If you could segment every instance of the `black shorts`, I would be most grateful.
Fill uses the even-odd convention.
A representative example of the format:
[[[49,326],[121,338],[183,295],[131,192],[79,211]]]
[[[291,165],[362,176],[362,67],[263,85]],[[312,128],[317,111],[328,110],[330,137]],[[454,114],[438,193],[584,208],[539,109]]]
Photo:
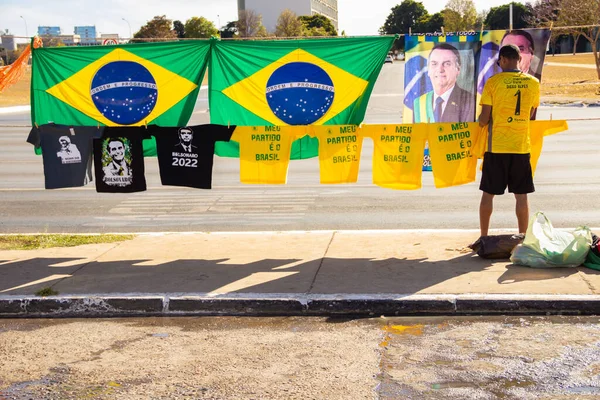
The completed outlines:
[[[530,161],[530,154],[508,154],[485,152],[484,157],[483,168],[480,186],[480,190],[490,194],[499,195],[503,195],[507,187],[510,193],[519,194],[524,194],[531,193],[535,191],[531,166]]]

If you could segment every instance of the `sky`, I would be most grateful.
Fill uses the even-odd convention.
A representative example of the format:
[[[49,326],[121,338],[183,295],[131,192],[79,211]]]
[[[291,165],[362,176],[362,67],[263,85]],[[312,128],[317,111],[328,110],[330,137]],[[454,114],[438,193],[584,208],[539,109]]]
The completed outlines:
[[[74,26],[95,25],[99,35],[118,33],[120,37],[130,37],[130,26],[132,34],[156,15],[166,15],[168,19],[185,21],[192,16],[202,16],[218,25],[222,26],[231,21],[237,20],[237,0],[144,0],[143,5],[136,0],[0,0],[0,32],[8,29],[11,34],[18,36],[35,35],[38,26],[60,26],[63,34],[72,34]],[[338,0],[339,33],[344,30],[347,36],[376,35],[395,5],[400,4],[402,0]],[[511,0],[474,0],[478,12],[485,9],[509,3]],[[447,4],[444,0],[421,0],[430,15],[439,11]]]

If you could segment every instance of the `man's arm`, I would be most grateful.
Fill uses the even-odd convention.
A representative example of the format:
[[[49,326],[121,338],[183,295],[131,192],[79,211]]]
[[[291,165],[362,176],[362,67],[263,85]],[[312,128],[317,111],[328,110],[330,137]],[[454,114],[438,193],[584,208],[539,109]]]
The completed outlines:
[[[490,122],[492,107],[491,105],[482,105],[482,109],[478,119],[480,127],[481,126],[482,127],[486,125]]]

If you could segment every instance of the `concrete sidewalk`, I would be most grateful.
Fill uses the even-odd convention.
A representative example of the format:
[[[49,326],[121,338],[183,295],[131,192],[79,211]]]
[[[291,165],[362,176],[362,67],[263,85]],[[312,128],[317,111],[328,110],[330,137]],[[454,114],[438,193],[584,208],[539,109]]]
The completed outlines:
[[[362,316],[436,314],[512,314],[551,313],[600,314],[600,272],[585,268],[534,269],[514,266],[507,260],[484,260],[473,254],[466,246],[479,236],[475,231],[319,231],[305,232],[146,234],[126,242],[28,251],[0,251],[0,317],[55,316],[196,315],[357,315]],[[39,298],[34,292],[49,286],[60,294]]]

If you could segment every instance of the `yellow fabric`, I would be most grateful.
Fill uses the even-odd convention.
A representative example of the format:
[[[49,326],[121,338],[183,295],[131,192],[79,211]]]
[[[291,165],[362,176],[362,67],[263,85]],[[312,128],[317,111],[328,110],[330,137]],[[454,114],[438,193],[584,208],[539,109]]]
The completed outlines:
[[[486,126],[481,127],[477,124],[476,128],[471,131],[475,136],[473,140],[473,145],[471,149],[472,155],[478,158],[483,158],[486,151],[486,149],[488,134],[489,125],[484,125]]]
[[[326,126],[311,126],[309,130],[309,135],[318,138],[319,144],[320,183],[325,184],[352,183],[357,182],[363,139],[359,127],[355,125],[328,125]]]
[[[496,153],[508,153],[525,154],[531,152],[529,125],[531,109],[539,106],[540,96],[539,98],[540,88],[539,80],[530,75],[519,72],[501,72],[489,78],[484,87],[480,105],[492,105],[492,116],[491,147],[489,151]]]
[[[373,162],[372,167],[373,183],[379,186],[393,189],[412,190],[421,188],[421,180],[423,164],[423,157],[428,128],[428,123],[393,125],[364,125],[361,130],[363,136],[372,138],[374,145]]]
[[[298,137],[304,136],[306,132],[306,126],[237,126],[231,139],[240,142],[240,182],[248,184],[286,184],[292,142]]]
[[[549,136],[564,131],[568,129],[568,123],[564,120],[557,120],[547,121],[535,120],[537,121],[531,121],[530,131],[531,129],[531,151],[530,162],[534,176],[543,147],[543,140],[544,136]]]
[[[465,122],[461,123],[439,123],[429,124],[428,138],[435,188],[442,188],[460,185],[475,181],[476,177],[477,157],[472,154],[471,150],[477,135],[479,134],[480,129],[478,123],[472,123]]]

